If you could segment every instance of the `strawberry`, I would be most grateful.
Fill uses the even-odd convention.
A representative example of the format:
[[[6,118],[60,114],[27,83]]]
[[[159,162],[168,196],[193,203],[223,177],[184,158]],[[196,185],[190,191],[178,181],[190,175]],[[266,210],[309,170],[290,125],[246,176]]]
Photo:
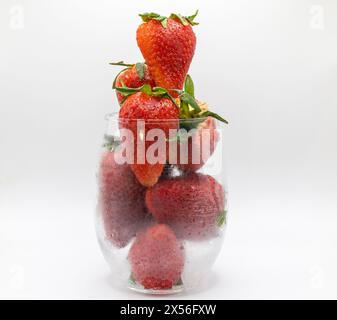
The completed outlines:
[[[215,179],[210,176],[191,172],[185,176],[181,176],[170,179],[162,179],[153,187],[147,190],[146,195],[146,204],[148,209],[159,223],[165,223],[171,226],[178,236],[183,238],[194,239],[204,238],[209,236],[216,235],[218,223],[223,218],[224,214],[225,201],[223,188]]]
[[[196,37],[192,29],[192,25],[198,24],[193,21],[198,12],[194,15],[189,17],[183,17],[177,14],[172,14],[167,18],[154,13],[149,13],[139,14],[144,22],[137,28],[137,42],[140,49],[152,75],[156,83],[156,85],[167,89],[182,89],[188,71],[193,57],[196,45]]]
[[[126,66],[127,68],[122,70],[116,77],[113,84],[113,88],[125,86],[131,88],[135,88],[143,86],[144,84],[148,84],[152,87],[154,87],[155,83],[150,74],[147,66],[143,63],[130,64],[126,64],[122,61],[114,63],[109,63],[112,65],[122,66]],[[117,91],[116,93],[118,101],[120,105],[123,103],[124,97],[122,94]]]
[[[174,164],[178,164],[179,168],[186,172],[191,171],[196,171],[202,167],[214,151],[219,137],[219,135],[216,129],[216,123],[213,118],[225,123],[229,123],[225,119],[215,113],[210,111],[207,104],[195,99],[194,90],[194,84],[192,78],[187,74],[184,85],[184,90],[175,90],[179,93],[180,109],[180,118],[184,120],[180,120],[180,128],[188,131],[188,136],[184,135],[178,135],[177,139],[179,142],[176,149],[170,150],[169,163]],[[187,151],[187,160],[180,152],[181,149]],[[196,129],[198,130],[190,131],[192,129]]]
[[[144,86],[146,92],[138,92],[128,96],[121,108],[119,113],[120,121],[120,127],[128,129],[133,133],[134,141],[134,163],[130,165],[132,170],[141,184],[148,187],[154,185],[158,180],[163,170],[166,159],[166,153],[158,152],[158,161],[150,164],[146,155],[143,163],[137,159],[137,148],[140,147],[139,140],[145,140],[148,132],[152,129],[161,129],[165,136],[165,138],[168,137],[169,129],[177,129],[178,127],[179,109],[172,99],[168,97],[164,94],[160,96],[154,96],[154,93],[149,86]],[[139,132],[137,126],[137,119],[143,119],[145,125],[144,132]],[[144,141],[145,154],[149,148],[154,142],[150,141]],[[164,148],[166,148],[166,141],[165,144]]]
[[[98,207],[99,213],[102,217],[106,238],[118,247],[125,247],[131,239],[142,226],[147,217],[147,211],[145,205],[145,189],[136,179],[128,164],[119,165],[116,161],[121,153],[117,150],[112,152],[105,152],[102,157],[98,176],[99,182],[99,203]]]
[[[156,224],[139,233],[133,243],[128,256],[131,265],[132,275],[135,280],[147,289],[152,289],[156,290],[165,289],[169,289],[179,281],[184,265],[184,250],[182,245],[177,239],[173,231],[167,225],[161,224]]]
[[[207,117],[204,121],[200,123],[195,131],[185,140],[181,140],[177,148],[177,166],[185,172],[194,171],[199,170],[213,153],[217,144],[219,138],[219,134],[216,128],[216,124],[213,118]],[[185,148],[187,152],[187,159],[184,159],[181,155],[180,148]]]
[[[159,152],[158,161],[152,164],[145,158],[145,163],[135,160],[131,167],[141,184],[147,187],[153,186],[158,180],[163,170],[165,162],[168,158],[170,141],[169,129],[178,129],[179,125],[179,118],[189,119],[193,117],[193,121],[181,122],[180,125],[184,126],[188,125],[188,130],[192,126],[200,124],[206,116],[213,117],[224,122],[228,122],[216,114],[202,108],[194,98],[194,86],[191,78],[187,75],[185,83],[185,90],[174,90],[180,97],[174,100],[170,93],[165,89],[161,87],[156,87],[152,88],[147,84],[137,88],[131,88],[124,86],[114,88],[125,97],[119,113],[120,121],[120,127],[130,129],[134,137],[134,156],[137,155],[138,140],[146,140],[147,133],[152,129],[161,129],[164,133],[166,139],[165,146],[161,146],[166,150],[165,154]],[[144,132],[138,132],[137,123],[138,118],[145,120],[145,128]],[[152,146],[153,142],[145,141],[145,153]],[[197,170],[194,167],[190,170]],[[201,147],[206,149],[206,146]],[[212,123],[210,119],[208,122]]]

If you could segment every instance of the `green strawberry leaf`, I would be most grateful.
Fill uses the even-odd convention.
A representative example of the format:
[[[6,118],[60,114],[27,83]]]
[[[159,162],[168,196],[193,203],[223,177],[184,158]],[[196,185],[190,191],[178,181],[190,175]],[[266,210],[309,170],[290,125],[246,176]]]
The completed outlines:
[[[162,26],[165,28],[167,28],[167,25],[168,21],[166,17],[161,17],[160,19],[156,19],[161,22]]]
[[[144,84],[144,85],[140,87],[134,88],[126,87],[123,82],[122,85],[122,87],[115,87],[115,89],[123,95],[125,96],[129,96],[136,93],[141,92],[151,95],[152,93],[152,89],[150,85],[148,84]]]
[[[194,22],[195,17],[198,15],[199,10],[196,10],[196,11],[193,15],[185,17],[185,18],[192,26],[197,25],[200,23]]]
[[[118,137],[107,135],[104,136],[105,143],[103,145],[109,152],[113,151],[117,149],[121,143],[121,142]]]
[[[184,17],[180,14],[178,14],[172,13],[169,18],[173,19],[177,19],[180,20],[181,23],[186,26],[189,25],[189,21]]]
[[[111,62],[108,64],[115,66],[123,66],[132,67],[135,65],[133,64],[128,64],[123,62],[125,61],[119,61],[117,62]]]
[[[192,96],[193,98],[195,97],[194,92],[194,84],[192,79],[190,75],[187,75],[185,80],[184,87],[185,92],[186,92]]]
[[[192,107],[195,114],[196,113],[200,113],[201,111],[201,110],[198,104],[194,98],[193,96],[186,92],[184,92],[180,94],[180,99],[181,101],[186,103]]]
[[[226,224],[227,212],[225,209],[224,211],[220,212],[220,213],[217,218],[216,222],[218,227],[221,227]]]
[[[143,80],[145,76],[145,68],[146,68],[144,63],[136,63],[136,65],[135,65],[137,73],[140,79]]]
[[[158,13],[150,12],[151,13],[147,13],[139,14],[139,15],[145,23],[146,22],[147,22],[151,20],[152,19],[156,19],[160,17],[161,17]]]
[[[227,124],[228,124],[228,121],[227,120],[223,118],[219,115],[213,112],[209,111],[204,111],[206,112],[203,112],[201,116],[205,117],[208,116],[212,117],[218,120]]]
[[[189,16],[183,16],[180,14],[172,13],[169,18],[179,20],[184,26],[190,25],[195,26],[193,25],[197,25],[200,23],[194,22],[194,20],[198,13],[198,9],[193,15]]]
[[[179,106],[176,101],[169,93],[165,88],[159,87],[154,87],[152,90],[152,95],[155,96],[160,96],[169,98],[178,109],[179,107]]]
[[[152,13],[154,12],[139,14],[139,15],[145,23],[151,20],[156,20],[160,22],[165,29],[167,25],[168,18],[179,20],[184,26],[190,25],[195,26],[193,25],[198,25],[198,23],[193,21],[194,20],[198,13],[198,9],[193,15],[189,16],[183,16],[180,14],[173,13],[168,17],[162,16],[157,13]]]
[[[139,14],[139,15],[145,23],[151,20],[156,20],[160,22],[165,29],[167,26],[167,17],[159,15],[159,14],[151,12],[152,13],[147,13]]]
[[[175,105],[178,109],[179,107],[176,101],[175,100],[169,93],[165,88],[160,87],[156,87],[152,88],[149,84],[144,84],[143,86],[135,88],[131,88],[127,87],[122,83],[122,87],[116,87],[114,88],[124,96],[127,97],[133,94],[140,92],[142,92],[150,96],[161,97],[166,97],[170,99]],[[121,101],[124,102],[125,100]]]
[[[190,112],[188,103],[184,102],[186,101],[181,101],[180,108],[181,109],[180,112],[180,118],[184,119],[188,119],[191,118],[191,114]]]
[[[168,92],[165,88],[159,87],[154,87],[152,90],[152,95],[155,96],[161,96],[167,94],[168,94]]]
[[[181,121],[180,124],[180,128],[189,131],[192,129],[194,129],[198,128],[199,124],[205,121],[205,118],[193,118],[193,121]],[[189,119],[191,118],[186,118]]]

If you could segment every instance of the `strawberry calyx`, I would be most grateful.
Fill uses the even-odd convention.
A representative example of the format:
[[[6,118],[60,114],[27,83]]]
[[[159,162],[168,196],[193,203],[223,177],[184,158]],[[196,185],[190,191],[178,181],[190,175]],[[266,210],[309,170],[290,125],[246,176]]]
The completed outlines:
[[[139,15],[145,23],[151,20],[155,20],[159,21],[164,28],[168,27],[167,26],[167,22],[168,18],[164,16],[162,16],[156,13],[150,12],[152,13],[147,13],[139,14]]]
[[[144,84],[143,86],[136,88],[130,88],[124,85],[122,81],[122,87],[113,87],[124,96],[124,98],[121,103],[122,105],[128,97],[138,92],[142,92],[150,96],[159,97],[165,97],[170,99],[180,111],[180,119],[184,119],[199,118],[203,121],[203,119],[209,116],[227,124],[228,124],[228,121],[217,114],[208,110],[205,110],[200,107],[194,95],[194,84],[192,78],[188,75],[185,80],[184,90],[174,89],[170,90],[178,93],[178,101],[171,96],[168,90],[164,88],[160,87],[156,87],[152,88],[149,84]],[[199,124],[196,121],[195,125]]]
[[[163,16],[159,14],[153,12],[140,14],[139,15],[145,23],[151,20],[158,20],[165,29],[167,26],[168,19],[173,19],[181,22],[185,26],[189,25],[194,26],[200,24],[194,21],[194,20],[198,13],[198,9],[193,15],[187,16],[182,16],[181,14],[171,13],[169,17]]]
[[[195,98],[194,89],[194,84],[192,79],[190,75],[187,75],[184,84],[184,90],[174,90],[179,94],[180,102],[180,119],[200,118],[204,118],[209,116],[227,124],[228,124],[228,121],[217,114],[208,110],[203,110],[198,103]]]
[[[134,64],[130,64],[126,63],[123,61],[119,61],[117,62],[111,62],[108,64],[115,66],[123,66],[127,68],[122,69],[116,76],[113,82],[112,88],[115,89],[116,87],[116,82],[119,75],[125,71],[134,67],[135,65],[136,71],[140,79],[143,80],[145,76],[146,67],[145,63],[141,63],[139,62]]]
[[[145,84],[139,87],[135,88],[130,88],[124,85],[123,81],[122,83],[122,87],[117,87],[113,88],[115,89],[124,96],[124,98],[121,103],[122,105],[126,99],[130,96],[136,93],[141,92],[142,92],[150,96],[157,97],[164,97],[169,98],[179,109],[179,106],[175,100],[169,93],[165,88],[159,87],[154,87],[152,88],[149,84]]]
[[[196,11],[193,15],[189,16],[183,16],[180,14],[178,14],[172,13],[169,18],[173,19],[178,20],[184,25],[186,26],[189,25],[194,26],[200,24],[194,21],[194,20],[198,13],[198,10],[196,10]]]

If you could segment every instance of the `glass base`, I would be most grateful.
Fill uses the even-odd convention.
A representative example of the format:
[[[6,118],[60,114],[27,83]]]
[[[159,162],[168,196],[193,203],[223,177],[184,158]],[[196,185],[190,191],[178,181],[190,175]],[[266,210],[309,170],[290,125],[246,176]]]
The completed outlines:
[[[146,289],[142,286],[134,282],[129,281],[128,288],[133,291],[144,294],[159,295],[168,295],[180,293],[185,290],[183,284],[176,285],[174,286],[170,289],[161,289],[157,290],[151,289]]]

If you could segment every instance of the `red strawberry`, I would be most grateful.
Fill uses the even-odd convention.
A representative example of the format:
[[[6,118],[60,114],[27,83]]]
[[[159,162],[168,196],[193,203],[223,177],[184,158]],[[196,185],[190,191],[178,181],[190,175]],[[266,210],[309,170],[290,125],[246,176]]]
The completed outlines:
[[[145,188],[139,184],[128,164],[119,165],[116,161],[121,154],[117,151],[113,152],[107,152],[103,154],[99,171],[99,214],[101,214],[107,239],[109,239],[116,247],[124,247],[143,225],[147,215],[144,198],[145,198]]]
[[[186,176],[181,176],[176,178],[159,181],[155,186],[147,190],[146,195],[146,205],[155,218],[160,223],[165,223],[171,226],[178,236],[185,238],[193,238],[191,239],[201,238],[215,234],[217,229],[217,221],[224,213],[224,194],[222,186],[216,180],[210,176],[196,173],[191,173]]]
[[[218,132],[216,129],[216,123],[214,119],[209,116],[205,121],[204,120],[186,141],[180,141],[177,147],[177,163],[179,168],[186,172],[199,170],[213,153],[217,144],[219,136]],[[183,159],[180,152],[180,148],[184,148],[187,152],[187,159]]]
[[[179,15],[173,14],[168,18],[163,17],[157,14],[151,13],[140,14],[144,22],[139,26],[137,32],[137,42],[140,49],[152,75],[156,83],[156,85],[167,89],[182,89],[188,71],[194,54],[196,43],[196,37],[192,29],[191,25],[196,25],[193,21],[196,15],[189,17],[183,17]]]
[[[167,226],[163,224],[157,224],[150,227],[145,231],[138,234],[129,252],[128,258],[130,262],[133,278],[147,289],[169,289],[179,281],[184,265],[184,250],[182,245],[177,239],[173,231]]]
[[[146,65],[142,63],[138,63],[134,65],[127,65],[121,62],[117,63],[113,63],[113,65],[119,65],[130,66],[118,74],[114,82],[113,87],[120,87],[125,86],[131,88],[137,88],[143,86],[144,84],[148,84],[152,87],[154,87],[155,83],[150,74],[148,69]],[[118,100],[120,104],[124,101],[124,97],[122,94],[117,91],[116,94]]]
[[[145,146],[145,155],[149,148],[154,142],[145,140],[147,137],[147,133],[152,129],[161,129],[165,135],[166,139],[169,135],[169,129],[177,129],[179,121],[179,109],[170,98],[163,97],[151,96],[143,92],[139,92],[129,96],[123,104],[119,112],[120,122],[120,127],[129,129],[132,131],[134,138],[134,156],[135,154],[134,163],[131,167],[139,182],[143,185],[148,187],[154,185],[158,180],[162,172],[166,159],[166,153],[159,153],[157,163],[151,164],[145,156],[145,163],[141,163],[137,158],[137,147],[140,147],[138,143],[137,138],[145,141],[144,146]],[[145,124],[144,132],[138,132],[137,123],[136,119],[143,119]],[[165,144],[164,148],[166,148],[166,141]]]

